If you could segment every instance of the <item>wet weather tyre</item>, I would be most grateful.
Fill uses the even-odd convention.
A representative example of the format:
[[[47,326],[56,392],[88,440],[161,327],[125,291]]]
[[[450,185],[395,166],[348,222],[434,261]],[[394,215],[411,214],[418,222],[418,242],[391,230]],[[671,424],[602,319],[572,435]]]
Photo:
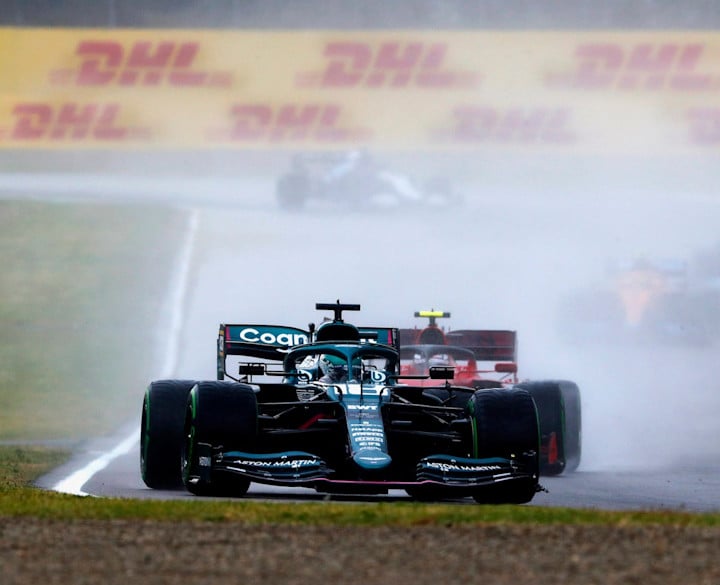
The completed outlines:
[[[581,461],[582,439],[582,429],[581,400],[579,388],[576,384],[569,382],[563,389],[563,396],[565,412],[565,472],[572,472],[577,469]]]
[[[195,385],[195,381],[185,380],[162,380],[153,382],[148,386],[143,401],[141,423],[140,456],[141,477],[148,487],[156,489],[182,489],[181,462],[181,454],[184,437],[184,423],[187,398],[191,388]]]
[[[533,399],[526,390],[511,388],[509,389],[488,389],[476,391],[468,402],[468,411],[472,423],[473,457],[480,458],[500,457],[511,458],[527,466],[530,476],[505,481],[480,488],[472,496],[479,503],[493,503],[521,504],[531,501],[538,489],[539,465],[539,435],[537,413]]]
[[[189,393],[185,412],[184,437],[182,457],[182,479],[187,490],[195,495],[210,496],[243,496],[250,486],[250,481],[228,472],[212,470],[209,465],[209,459],[214,449],[247,451],[252,450],[257,441],[258,429],[257,400],[253,388],[246,384],[221,381],[198,382]]]
[[[551,380],[547,381],[535,381],[518,384],[515,388],[522,388],[528,391],[535,401],[538,412],[541,440],[541,475],[551,476],[576,470],[579,465],[581,457],[581,404],[579,388],[574,382],[562,380]]]

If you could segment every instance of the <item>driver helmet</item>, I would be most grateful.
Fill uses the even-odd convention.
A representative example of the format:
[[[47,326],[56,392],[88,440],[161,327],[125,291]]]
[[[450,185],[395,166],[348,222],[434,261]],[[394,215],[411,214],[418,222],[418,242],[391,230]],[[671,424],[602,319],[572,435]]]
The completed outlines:
[[[429,359],[429,366],[432,367],[442,366],[446,366],[450,365],[449,358],[444,354],[436,354]]]
[[[345,359],[331,354],[323,354],[320,360],[320,366],[321,370],[326,377],[334,381],[338,381],[347,378],[347,363]]]

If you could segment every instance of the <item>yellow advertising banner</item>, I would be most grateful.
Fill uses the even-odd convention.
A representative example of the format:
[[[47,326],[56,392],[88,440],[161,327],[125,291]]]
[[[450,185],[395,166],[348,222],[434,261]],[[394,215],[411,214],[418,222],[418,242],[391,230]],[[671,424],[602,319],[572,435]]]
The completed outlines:
[[[367,147],[407,149],[475,149],[609,153],[720,152],[720,32],[686,31],[623,32],[605,31],[293,31],[50,29],[0,28],[0,148],[290,148],[297,149]]]

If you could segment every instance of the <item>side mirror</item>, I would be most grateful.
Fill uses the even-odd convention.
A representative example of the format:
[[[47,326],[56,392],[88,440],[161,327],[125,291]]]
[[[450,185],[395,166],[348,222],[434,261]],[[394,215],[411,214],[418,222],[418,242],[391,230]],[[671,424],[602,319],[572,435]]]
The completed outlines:
[[[239,375],[243,376],[264,375],[266,370],[264,364],[254,363],[240,363],[239,366]]]
[[[500,373],[510,373],[512,374],[517,373],[518,368],[516,363],[512,362],[503,362],[495,364],[495,372]]]

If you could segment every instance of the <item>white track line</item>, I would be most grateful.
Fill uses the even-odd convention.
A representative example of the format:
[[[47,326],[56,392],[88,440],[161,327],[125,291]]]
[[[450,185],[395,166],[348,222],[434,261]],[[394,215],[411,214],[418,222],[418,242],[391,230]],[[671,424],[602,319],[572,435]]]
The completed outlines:
[[[139,439],[139,429],[135,429],[129,436],[124,439],[112,450],[99,456],[83,467],[57,483],[51,489],[58,492],[81,496],[86,496],[90,495],[81,489],[95,474],[105,468],[113,460],[129,452]]]
[[[169,323],[167,327],[161,325],[159,329],[166,333],[167,345],[165,350],[163,367],[160,372],[159,378],[169,378],[174,374],[178,359],[180,338],[188,286],[190,268],[198,224],[198,210],[191,210],[185,240],[181,253],[178,257],[173,276],[170,285],[168,298],[166,302],[169,312]],[[94,459],[82,468],[74,472],[54,485],[51,489],[58,492],[82,496],[91,495],[81,490],[83,486],[97,473],[108,466],[115,459],[126,454],[137,444],[140,434],[140,429],[136,428],[114,448]]]

